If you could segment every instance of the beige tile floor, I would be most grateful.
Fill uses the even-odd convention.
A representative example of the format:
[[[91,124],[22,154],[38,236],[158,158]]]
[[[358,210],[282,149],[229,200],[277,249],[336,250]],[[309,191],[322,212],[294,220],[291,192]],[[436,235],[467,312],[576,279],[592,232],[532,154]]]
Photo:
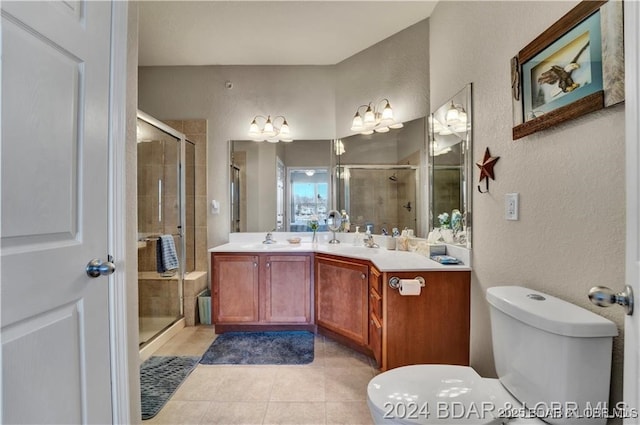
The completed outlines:
[[[155,418],[141,422],[147,424],[372,424],[366,401],[366,388],[369,381],[378,371],[374,362],[367,357],[318,334],[315,339],[314,361],[308,365],[287,366],[217,365],[198,365]],[[202,355],[216,337],[212,326],[186,327],[157,351],[153,355]]]

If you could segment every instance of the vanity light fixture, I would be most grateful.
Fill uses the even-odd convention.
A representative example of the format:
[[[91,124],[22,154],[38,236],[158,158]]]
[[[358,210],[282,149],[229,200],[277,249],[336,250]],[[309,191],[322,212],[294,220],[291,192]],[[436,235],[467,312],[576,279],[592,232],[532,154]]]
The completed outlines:
[[[445,144],[440,143],[439,144],[437,140],[433,140],[435,141],[432,141],[430,147],[432,152],[432,156],[437,156],[451,152],[452,148],[449,146]]]
[[[447,126],[451,129],[451,131],[459,133],[467,131],[467,113],[462,105],[454,105],[453,100],[445,116],[445,122]]]
[[[254,141],[259,142],[266,141],[272,143],[278,143],[279,141],[286,142],[292,142],[293,140],[290,134],[290,129],[285,117],[281,115],[276,117],[272,120],[269,114],[266,118],[262,115],[256,115],[251,122],[249,132],[249,137]],[[264,119],[264,124],[261,129],[257,122]],[[279,127],[276,124],[277,120],[281,118],[282,122]]]
[[[364,135],[369,135],[375,132],[382,133],[388,132],[391,129],[403,128],[403,124],[395,121],[393,117],[393,111],[388,99],[385,98],[375,103],[371,102],[366,105],[360,105],[357,109],[352,122],[351,130]],[[363,114],[360,113],[364,110]]]

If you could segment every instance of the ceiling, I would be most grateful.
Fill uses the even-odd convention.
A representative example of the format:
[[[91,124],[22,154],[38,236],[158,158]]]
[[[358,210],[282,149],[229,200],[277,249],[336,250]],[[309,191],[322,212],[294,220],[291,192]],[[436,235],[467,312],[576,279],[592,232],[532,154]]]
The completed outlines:
[[[139,2],[139,66],[179,65],[333,65],[428,17],[436,5],[437,1],[290,1],[286,0],[274,1],[146,1]]]

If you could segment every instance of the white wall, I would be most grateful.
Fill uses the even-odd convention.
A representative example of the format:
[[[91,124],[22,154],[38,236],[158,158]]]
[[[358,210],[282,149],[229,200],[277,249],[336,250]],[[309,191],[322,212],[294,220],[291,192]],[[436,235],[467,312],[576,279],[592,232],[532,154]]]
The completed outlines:
[[[358,106],[386,98],[390,101],[396,121],[403,122],[426,116],[429,110],[429,20],[423,20],[336,65],[336,113],[335,117],[337,136],[341,138],[355,133],[350,130],[353,117]]]
[[[494,375],[489,318],[485,297],[486,287],[514,284],[537,289],[590,309],[615,321],[621,329],[623,322],[622,308],[599,309],[591,305],[587,298],[589,287],[602,284],[620,289],[624,281],[625,190],[624,169],[624,105],[618,105],[513,142],[509,60],[523,47],[578,3],[576,2],[440,2],[430,20],[431,105],[434,109],[468,83],[473,82],[473,102],[474,158],[481,158],[487,146],[500,159],[495,168],[496,181],[490,181],[490,193],[484,195],[473,190],[473,251],[471,364],[483,375]],[[615,340],[612,392],[612,400],[621,400],[622,370],[622,336]],[[504,193],[520,192],[520,221],[504,220]],[[478,173],[476,168],[472,188],[478,184]]]
[[[203,118],[208,120],[207,171],[207,191],[209,200],[216,199],[220,201],[220,215],[208,215],[208,246],[214,246],[228,241],[229,225],[228,140],[246,140],[250,121],[258,114],[285,115],[291,128],[293,139],[331,139],[335,135],[334,71],[332,67],[322,66],[200,66],[196,67],[140,67],[139,72],[139,108],[159,119]],[[233,89],[225,88],[225,81],[232,81]]]
[[[293,138],[299,140],[333,139],[337,135],[348,135],[355,108],[360,104],[386,97],[391,101],[397,120],[404,121],[424,116],[428,108],[428,21],[424,20],[334,66],[209,66],[187,67],[139,67],[139,108],[159,119],[206,118],[208,122],[208,200],[216,199],[221,202],[220,214],[208,217],[208,246],[215,246],[227,241],[230,228],[228,198],[228,140],[242,140],[247,138],[248,127],[255,114],[285,115],[290,125]],[[225,80],[233,83],[233,89],[225,89]]]

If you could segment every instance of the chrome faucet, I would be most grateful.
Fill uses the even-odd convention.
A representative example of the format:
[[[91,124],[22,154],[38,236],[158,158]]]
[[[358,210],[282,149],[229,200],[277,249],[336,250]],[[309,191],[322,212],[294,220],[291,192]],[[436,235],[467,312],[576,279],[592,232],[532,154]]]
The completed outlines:
[[[261,243],[266,244],[273,244],[277,243],[273,238],[272,232],[268,232],[266,235],[265,240]]]
[[[367,247],[372,248],[379,248],[379,245],[375,243],[374,239],[372,234],[368,234],[365,239],[364,241],[364,245]]]

